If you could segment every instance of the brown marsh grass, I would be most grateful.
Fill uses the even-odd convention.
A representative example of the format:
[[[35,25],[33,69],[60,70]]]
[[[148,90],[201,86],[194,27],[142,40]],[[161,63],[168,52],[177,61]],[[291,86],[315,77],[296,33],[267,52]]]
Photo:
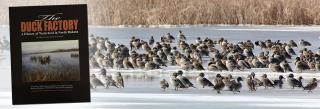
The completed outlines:
[[[173,24],[265,24],[276,25],[280,24],[289,25],[316,25],[320,24],[320,0],[67,0],[69,1],[61,0],[50,1],[46,0],[21,0],[17,1],[4,2],[0,9],[7,10],[8,5],[14,6],[21,5],[34,5],[63,4],[84,3],[88,4],[88,8],[89,24],[94,25],[150,25]],[[0,11],[0,20],[3,24],[8,22],[8,15],[7,11]]]

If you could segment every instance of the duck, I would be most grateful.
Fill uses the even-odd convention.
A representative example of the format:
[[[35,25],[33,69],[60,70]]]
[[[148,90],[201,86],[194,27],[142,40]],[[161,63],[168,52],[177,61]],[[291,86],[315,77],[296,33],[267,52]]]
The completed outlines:
[[[99,77],[101,78],[99,78],[102,83],[104,84],[105,88],[110,88],[108,87],[113,86],[119,88],[116,84],[117,83],[113,80],[111,75],[107,75],[106,72],[106,71],[103,67],[100,71],[101,76]]]
[[[206,75],[203,73],[199,73],[198,77],[196,78],[197,82],[202,88],[207,87],[211,87],[212,89],[214,85],[206,78],[204,76]]]
[[[190,87],[196,88],[187,77],[183,76],[183,73],[180,69],[177,74],[178,76],[177,77],[183,84],[183,85],[187,87],[187,88]]]
[[[224,77],[223,81],[226,87],[230,90],[232,89],[230,88],[232,84],[232,83],[234,80],[234,79],[231,74],[229,74],[225,77]]]
[[[308,90],[308,93],[313,92],[311,91],[315,89],[316,87],[317,89],[318,84],[316,83],[318,82],[316,78],[312,78],[312,79],[307,85],[303,87],[303,90]]]
[[[252,76],[250,75],[248,75],[246,80],[247,86],[249,89],[249,91],[256,91],[256,88],[255,83]]]
[[[146,62],[145,65],[144,69],[148,70],[159,69],[160,69],[160,66],[159,65],[152,62]]]
[[[145,63],[142,59],[142,57],[141,59],[140,57],[136,59],[136,63],[138,68],[143,69],[145,68]]]
[[[172,73],[171,78],[170,76],[171,80],[171,84],[174,86],[174,90],[177,91],[180,89],[178,88],[186,88],[186,87],[177,77],[178,74],[176,73]]]
[[[237,77],[237,79],[232,81],[231,83],[230,90],[231,91],[235,94],[238,93],[240,93],[240,90],[242,87],[241,81],[243,81],[242,77]]]
[[[230,70],[231,72],[236,68],[240,70],[239,66],[238,65],[234,59],[232,58],[234,57],[229,57],[227,61],[226,62],[226,66],[229,72]]]
[[[292,45],[287,45],[285,46],[285,50],[288,54],[295,55],[296,55],[296,54],[292,47],[290,46]]]
[[[280,67],[282,68],[284,72],[293,72],[292,68],[291,67],[287,61],[286,60],[280,63]]]
[[[251,68],[250,64],[246,61],[245,62],[244,58],[240,58],[237,63],[240,68],[242,71],[246,68],[247,69],[251,69]]]
[[[253,57],[252,61],[251,62],[252,67],[257,68],[263,68],[266,66],[261,62],[259,61],[257,57]]]
[[[166,88],[169,88],[169,83],[164,79],[163,78],[160,82],[160,88],[163,89],[164,92]]]
[[[215,79],[214,82],[215,80],[215,85],[213,87],[217,92],[219,95],[221,92],[221,91],[225,86],[224,82],[223,81],[224,77],[223,77],[219,74],[217,74]]]
[[[212,71],[218,71],[218,69],[215,63],[216,62],[209,62],[208,65],[207,70]]]
[[[160,66],[164,66],[167,67],[167,65],[162,61],[158,55],[156,55],[151,59],[153,59],[153,63],[154,63]]]
[[[293,47],[297,47],[297,45],[295,41],[291,40],[289,40],[288,45],[289,45]]]
[[[123,64],[124,68],[127,69],[134,69],[134,68],[133,64],[129,61],[127,57],[125,59],[124,57]]]
[[[273,79],[274,86],[278,86],[281,90],[283,87],[283,79],[285,79],[283,75],[279,75],[278,79],[274,80]]]
[[[302,87],[302,81],[300,81],[304,78],[300,77],[299,76],[299,80],[295,79],[293,74],[289,74],[288,78],[287,82],[288,80],[288,84],[291,88],[292,87],[293,90],[295,87]]]
[[[260,77],[262,77],[262,81],[263,85],[265,88],[266,89],[269,87],[274,87],[274,85],[273,81],[272,81],[268,78],[266,74],[264,74]]]
[[[122,76],[120,72],[117,72],[116,77],[115,75],[115,80],[118,87],[120,88],[124,88],[124,81]]]
[[[311,46],[311,43],[302,39],[301,39],[299,43],[300,45],[300,46],[304,47]]]
[[[269,65],[269,69],[273,72],[284,72],[284,69],[279,65],[281,64],[274,63],[270,63]]]
[[[193,68],[195,68],[197,70],[205,70],[201,63],[200,63],[197,61],[193,61],[192,65],[193,63]]]
[[[252,73],[250,74],[254,83],[255,88],[256,87],[263,86],[263,82],[257,78],[255,78],[255,73],[254,72],[250,72]]]
[[[104,86],[104,84],[97,78],[95,74],[91,74],[90,79],[90,84],[93,89],[97,89],[95,88],[99,86]]]
[[[186,38],[184,34],[183,34],[181,30],[179,30],[178,36],[179,40],[184,41],[186,40]]]
[[[217,67],[219,71],[223,71],[224,70],[228,71],[228,69],[226,65],[222,63],[222,61],[221,60],[217,60],[216,64],[216,68]]]
[[[310,68],[306,62],[300,59],[300,57],[296,57],[295,67],[296,71],[300,72],[301,74],[302,72],[302,71],[310,69]]]
[[[113,80],[111,75],[106,75],[106,88],[109,88],[111,86],[118,88],[119,88],[117,85],[115,80]]]
[[[149,45],[153,45],[155,41],[153,36],[151,36],[149,40]]]

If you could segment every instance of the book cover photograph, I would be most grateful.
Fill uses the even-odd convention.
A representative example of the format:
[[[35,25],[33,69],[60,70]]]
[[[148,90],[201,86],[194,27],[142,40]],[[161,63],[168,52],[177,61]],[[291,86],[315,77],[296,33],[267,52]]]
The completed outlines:
[[[86,14],[87,10],[86,5],[59,5],[55,6],[41,6],[19,7],[10,7],[10,34],[12,65],[12,94],[13,104],[26,104],[49,103],[82,102],[90,102],[90,96],[89,74],[88,53],[88,35],[87,16]]]

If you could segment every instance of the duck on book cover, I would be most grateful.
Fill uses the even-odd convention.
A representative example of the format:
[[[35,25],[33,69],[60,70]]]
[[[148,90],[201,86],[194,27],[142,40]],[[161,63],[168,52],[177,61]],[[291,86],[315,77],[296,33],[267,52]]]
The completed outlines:
[[[25,104],[48,103],[84,102],[90,102],[90,96],[89,74],[88,49],[88,37],[87,6],[83,4],[79,5],[67,5],[45,6],[36,6],[14,7],[9,7],[10,25],[11,55],[12,83],[12,94],[13,104]]]

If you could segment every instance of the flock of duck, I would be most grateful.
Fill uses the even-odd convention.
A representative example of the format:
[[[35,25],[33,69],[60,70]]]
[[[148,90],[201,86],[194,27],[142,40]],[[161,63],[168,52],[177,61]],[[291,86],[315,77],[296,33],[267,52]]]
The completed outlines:
[[[242,86],[242,82],[244,79],[240,76],[235,78],[230,74],[223,76],[221,74],[217,74],[213,80],[213,82],[206,78],[204,73],[199,73],[196,78],[196,82],[200,88],[205,88],[207,87],[217,91],[219,95],[223,89],[227,88],[228,91],[232,91],[234,94],[239,93]],[[120,88],[125,88],[124,80],[120,72],[117,72],[115,76],[109,75],[105,69],[101,69],[97,74],[91,74],[90,79],[90,84],[91,88],[95,89],[100,86],[107,88],[113,87]],[[247,82],[245,82],[249,91],[257,91],[258,87],[264,87],[265,89],[278,87],[279,89],[283,88],[285,81],[284,82],[285,77],[283,75],[279,75],[279,78],[275,79],[269,79],[267,74],[263,74],[260,79],[256,75],[253,71],[250,73],[245,80]],[[292,89],[296,88],[300,88],[309,92],[317,88],[318,82],[316,78],[312,78],[306,85],[303,85],[303,81],[304,77],[300,76],[296,79],[291,72],[287,77],[286,82],[288,87]],[[176,92],[180,89],[197,88],[189,79],[189,78],[183,75],[183,71],[179,70],[178,72],[174,72],[170,77],[170,83]],[[165,78],[160,81],[160,87],[164,92],[170,86],[168,81]]]
[[[199,73],[198,77],[196,78],[197,84],[203,88],[208,87],[209,87],[215,90],[219,93],[226,87],[229,91],[231,91],[234,93],[240,93],[240,89],[242,88],[242,85],[241,81],[243,81],[243,77],[232,78],[234,77],[230,74],[226,75],[228,76],[223,76],[219,74],[216,75],[214,80],[214,84],[209,80],[206,78],[204,73]],[[249,91],[256,91],[259,86],[263,86],[266,89],[270,87],[274,87],[272,88],[278,87],[281,89],[283,88],[284,80],[283,82],[284,76],[280,75],[278,79],[272,80],[267,77],[267,74],[263,74],[259,80],[256,76],[254,72],[251,72],[251,74],[247,76],[246,81],[247,86],[249,89]],[[312,79],[307,85],[303,86],[302,78],[300,75],[299,79],[294,78],[294,74],[289,74],[287,80],[288,86],[292,88],[293,89],[296,87],[303,88],[303,90],[308,90],[308,92],[311,92],[318,86],[316,78],[312,78]],[[191,87],[196,88],[194,85],[187,77],[183,76],[183,71],[179,70],[177,73],[173,73],[171,76],[170,81],[175,90],[177,90],[180,88],[187,88]],[[169,87],[169,83],[164,79],[160,81],[160,87],[164,90]]]
[[[300,73],[307,70],[312,71],[320,71],[320,50],[314,51],[310,50],[307,48],[313,45],[309,42],[301,39],[298,45],[294,40],[290,40],[287,42],[282,42],[279,40],[273,41],[269,39],[264,41],[255,41],[253,42],[250,40],[233,43],[223,38],[216,39],[216,40],[208,38],[201,39],[200,37],[196,38],[195,43],[190,43],[182,31],[179,31],[177,37],[175,37],[169,33],[160,37],[160,41],[156,41],[152,35],[148,41],[146,41],[134,36],[129,39],[129,46],[122,44],[116,44],[108,39],[107,37],[89,36],[89,55],[90,68],[99,69],[123,69],[127,70],[136,69],[142,69],[147,70],[160,69],[169,66],[178,66],[181,70],[190,71],[194,70],[223,71],[242,71],[253,68],[267,68],[274,72],[292,72],[288,77],[290,86],[295,87],[300,87],[310,91],[314,89],[317,85],[317,81],[314,77],[311,82],[306,86],[298,85],[302,82],[294,78],[292,73]],[[238,92],[241,85],[242,77],[240,77],[233,79],[231,75],[224,77],[219,74],[217,74],[213,85],[209,80],[204,77],[204,73],[200,73],[196,81],[204,87],[211,87],[220,92],[225,86],[234,92]],[[283,76],[279,77],[278,81],[272,81],[268,79],[266,74],[262,75],[262,80],[255,79],[255,75],[253,72],[246,80],[248,87],[251,91],[255,91],[257,86],[274,87],[277,85],[282,88],[283,81],[282,83]],[[192,83],[184,77],[182,75],[182,71],[176,73],[172,73],[170,80],[175,89],[190,87],[194,87]],[[93,74],[91,76],[91,82],[99,80],[102,83],[99,85],[110,86],[114,86],[118,87],[123,86],[123,79],[120,79],[120,71],[116,80],[110,79],[110,77],[105,76],[103,81],[109,80],[108,83],[103,82]],[[169,85],[166,80],[161,80],[161,88],[166,89]],[[255,54],[253,49],[260,49],[260,53]],[[203,57],[208,57],[210,60],[204,60]],[[293,63],[292,66],[288,63]],[[94,87],[97,85],[91,85]]]

